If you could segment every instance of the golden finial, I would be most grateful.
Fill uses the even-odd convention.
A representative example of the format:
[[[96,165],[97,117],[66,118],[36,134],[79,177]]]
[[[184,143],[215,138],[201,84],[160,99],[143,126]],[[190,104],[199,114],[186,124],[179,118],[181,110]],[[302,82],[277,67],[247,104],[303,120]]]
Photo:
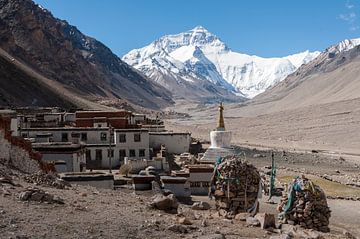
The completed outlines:
[[[223,113],[224,107],[222,103],[222,101],[219,106],[219,118],[217,130],[225,130],[225,127]]]

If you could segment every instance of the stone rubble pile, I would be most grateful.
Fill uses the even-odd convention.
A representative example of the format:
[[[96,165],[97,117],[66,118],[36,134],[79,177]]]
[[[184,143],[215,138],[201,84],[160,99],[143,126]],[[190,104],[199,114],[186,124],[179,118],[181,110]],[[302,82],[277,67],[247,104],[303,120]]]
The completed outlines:
[[[211,184],[215,187],[214,195],[216,202],[216,208],[227,217],[234,217],[237,213],[248,212],[256,213],[258,210],[258,200],[259,192],[261,195],[260,184],[261,179],[259,173],[256,168],[252,165],[242,161],[240,157],[234,156],[227,156],[220,161],[216,166]]]
[[[39,172],[32,174],[24,176],[24,180],[29,183],[32,183],[37,185],[41,185],[53,187],[59,189],[64,189],[67,187],[71,187],[71,184],[59,178],[54,174],[51,173],[47,174],[40,171]]]
[[[318,186],[314,184],[308,179],[302,176],[302,178],[298,177],[294,179],[292,183],[289,185],[288,192],[285,192],[277,208],[280,213],[279,216],[281,220],[281,223],[286,223],[294,225],[299,225],[304,228],[313,229],[324,232],[329,232],[329,219],[331,215],[331,211],[328,206],[325,194],[322,189]]]
[[[19,198],[22,201],[27,201],[44,202],[51,203],[64,204],[64,200],[61,198],[48,193],[43,190],[36,188],[30,187],[25,190],[21,192],[20,191]]]

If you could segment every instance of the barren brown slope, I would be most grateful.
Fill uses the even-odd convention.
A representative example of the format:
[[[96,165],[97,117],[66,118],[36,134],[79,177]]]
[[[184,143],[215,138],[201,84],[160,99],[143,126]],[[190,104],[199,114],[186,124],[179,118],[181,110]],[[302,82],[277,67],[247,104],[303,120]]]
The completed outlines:
[[[50,12],[39,7],[30,0],[0,0],[0,47],[8,53],[44,76],[54,80],[70,91],[92,100],[101,100],[122,99],[147,108],[157,109],[172,103],[171,94],[161,86],[149,82],[144,76],[122,61],[104,45],[98,41],[81,33],[76,27],[70,25],[66,22],[55,18]]]
[[[50,107],[61,107],[65,109],[79,109],[77,108],[86,109],[109,110],[112,108],[82,98],[74,93],[65,88],[59,83],[45,77],[26,65],[13,57],[0,48],[0,106],[5,107],[33,106]]]
[[[327,52],[322,53],[319,57],[310,63],[299,68],[296,72],[289,76],[283,81],[267,91],[253,99],[250,105],[259,105],[255,106],[264,113],[268,112],[283,111],[283,110],[299,108],[306,106],[316,105],[347,100],[355,99],[360,97],[360,48],[359,46],[349,51],[340,53],[334,56],[327,54]]]

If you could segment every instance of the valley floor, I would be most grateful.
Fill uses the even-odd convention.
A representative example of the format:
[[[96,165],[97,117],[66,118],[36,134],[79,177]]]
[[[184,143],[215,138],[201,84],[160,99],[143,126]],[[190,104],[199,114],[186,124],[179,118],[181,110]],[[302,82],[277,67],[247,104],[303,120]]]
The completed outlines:
[[[342,156],[352,159],[360,159],[360,98],[351,100],[338,102],[304,107],[296,109],[282,111],[276,106],[276,102],[259,104],[252,104],[248,106],[242,106],[234,104],[225,105],[225,123],[226,129],[232,131],[232,144],[252,147],[275,148],[281,150],[309,151],[314,150],[325,152],[336,157]],[[191,132],[193,137],[205,140],[209,140],[209,132],[216,128],[218,113],[216,104],[208,107],[188,104],[177,104],[174,109],[178,112],[187,113],[191,116],[178,119],[170,119],[166,120],[166,125],[168,129],[176,131],[187,131]]]
[[[221,234],[228,238],[269,238],[277,233],[271,233],[256,227],[248,227],[245,222],[220,218],[216,214],[216,210],[197,211],[191,210],[189,205],[181,204],[178,212],[189,219],[192,225],[185,226],[188,232],[182,233],[169,229],[177,224],[178,215],[152,209],[147,205],[151,202],[152,192],[147,192],[136,194],[131,190],[125,189],[115,190],[104,190],[83,186],[74,186],[69,189],[59,189],[26,183],[21,178],[14,175],[14,180],[19,186],[0,185],[0,238],[207,238],[215,234]],[[360,197],[360,187],[352,187],[322,179],[319,175],[326,174],[331,177],[338,175],[351,175],[354,171],[352,162],[344,161],[338,166],[326,157],[316,154],[306,154],[286,152],[286,157],[280,152],[275,155],[278,171],[278,180],[286,180],[294,175],[305,174],[319,184],[324,189],[328,196]],[[323,234],[324,238],[344,238],[344,231],[360,237],[359,223],[360,225],[360,201],[328,199],[332,214],[330,222],[331,233]],[[64,205],[30,202],[23,202],[18,199],[19,192],[30,186],[40,188],[64,199]],[[261,170],[270,164],[270,152],[241,148],[247,154],[247,159]],[[276,204],[266,204],[267,196],[263,196],[260,205],[260,212],[272,213],[277,215]],[[192,201],[208,201],[214,209],[214,202],[204,196],[200,197],[194,196]],[[318,167],[311,167],[308,161],[315,157],[318,162]],[[274,202],[280,201],[278,197],[273,197]],[[256,154],[262,154],[262,157],[252,157]]]

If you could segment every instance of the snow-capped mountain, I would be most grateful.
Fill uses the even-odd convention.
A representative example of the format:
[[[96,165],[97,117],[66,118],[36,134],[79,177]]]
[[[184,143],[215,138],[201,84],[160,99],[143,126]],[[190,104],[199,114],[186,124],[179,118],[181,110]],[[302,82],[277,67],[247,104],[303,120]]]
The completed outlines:
[[[360,45],[360,38],[355,38],[357,39],[346,39],[342,41],[337,44],[331,46],[324,51],[326,53],[331,53],[336,54],[342,52],[348,51],[359,45]]]
[[[203,95],[218,95],[228,97],[234,97],[234,95],[243,96],[251,98],[264,91],[269,87],[279,82],[294,71],[303,64],[307,63],[319,55],[319,52],[311,52],[307,51],[297,54],[281,58],[265,58],[238,53],[233,51],[223,42],[219,38],[202,27],[198,26],[191,30],[180,34],[165,36],[140,49],[136,49],[131,51],[122,58],[126,62],[142,72],[151,79],[161,84],[179,96],[184,96],[188,97],[193,94],[198,94],[193,90],[201,89]],[[179,89],[180,85],[185,88]],[[224,95],[225,90],[228,93]]]

